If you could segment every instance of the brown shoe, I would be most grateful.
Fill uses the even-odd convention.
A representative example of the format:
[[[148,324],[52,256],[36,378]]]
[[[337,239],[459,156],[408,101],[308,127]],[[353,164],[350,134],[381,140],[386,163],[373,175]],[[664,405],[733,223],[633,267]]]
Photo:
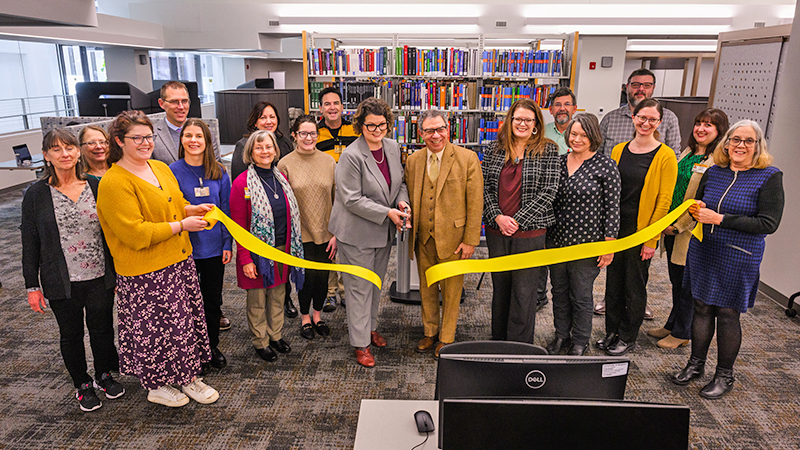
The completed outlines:
[[[384,347],[388,344],[387,343],[383,336],[382,336],[376,331],[372,331],[371,334],[371,343],[377,347]]]
[[[421,339],[416,347],[416,351],[420,353],[427,353],[433,349],[437,342],[438,336],[430,337],[426,336]]]
[[[230,330],[231,326],[231,322],[223,313],[220,319],[220,331]]]
[[[646,330],[646,333],[650,336],[658,339],[662,339],[670,335],[671,331],[667,329],[662,327],[663,328],[652,329]]]
[[[674,337],[670,334],[656,343],[658,347],[666,349],[675,349],[689,344],[690,340],[686,340]]]
[[[368,347],[363,350],[356,349],[355,351],[357,362],[361,365],[367,367],[375,367],[375,360]]]
[[[436,345],[434,352],[434,358],[437,359],[439,358],[440,352],[441,350],[446,344],[442,342],[438,342]]]

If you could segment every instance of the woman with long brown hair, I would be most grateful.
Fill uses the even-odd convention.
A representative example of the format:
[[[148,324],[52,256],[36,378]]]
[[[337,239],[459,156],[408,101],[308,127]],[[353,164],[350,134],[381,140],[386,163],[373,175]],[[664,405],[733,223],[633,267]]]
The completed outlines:
[[[544,249],[546,228],[555,222],[552,204],[557,193],[560,171],[557,144],[545,138],[543,116],[537,104],[529,99],[519,99],[512,105],[500,130],[498,140],[491,143],[485,154],[482,166],[484,178],[484,219],[489,257],[496,257]],[[539,267],[519,270],[492,273],[493,288],[492,311],[492,339],[533,343],[539,274]]]

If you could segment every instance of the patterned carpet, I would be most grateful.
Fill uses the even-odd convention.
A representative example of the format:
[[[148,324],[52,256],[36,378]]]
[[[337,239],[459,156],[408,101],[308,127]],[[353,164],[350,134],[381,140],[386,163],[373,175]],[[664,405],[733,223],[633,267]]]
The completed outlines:
[[[294,349],[274,363],[260,361],[251,347],[244,310],[245,296],[235,285],[235,270],[227,268],[223,310],[233,323],[233,329],[222,333],[220,348],[228,357],[229,367],[206,376],[205,381],[220,391],[220,401],[206,407],[193,402],[183,408],[171,409],[146,402],[146,393],[132,377],[119,377],[128,392],[118,400],[104,400],[100,411],[81,413],[59,351],[57,326],[52,313],[37,315],[27,305],[21,271],[21,249],[19,233],[21,193],[0,194],[0,264],[0,362],[0,448],[19,449],[335,449],[353,448],[361,399],[433,399],[436,363],[430,355],[418,355],[412,348],[423,333],[418,307],[392,303],[385,296],[381,306],[381,329],[390,345],[374,351],[378,366],[368,370],[357,365],[348,342],[344,309],[323,316],[332,329],[332,336],[307,341],[299,337],[299,319],[287,319],[283,333]],[[741,317],[745,337],[735,371],[737,379],[734,391],[719,401],[706,401],[696,394],[711,374],[685,387],[674,386],[667,378],[688,360],[688,347],[667,351],[656,348],[654,340],[641,331],[638,348],[631,353],[632,366],[625,398],[632,400],[687,404],[691,409],[690,449],[798,449],[800,440],[800,318],[787,319],[779,306],[760,296],[754,309]],[[457,341],[489,338],[491,283],[488,275],[479,292],[475,290],[479,275],[467,275]],[[648,295],[657,320],[645,323],[643,328],[660,327],[670,311],[669,288],[664,259],[652,263]],[[544,346],[553,336],[551,304],[538,314],[536,344]],[[594,316],[593,339],[601,337],[605,328],[602,316]],[[594,287],[596,300],[602,297],[604,282],[602,273]],[[716,346],[711,347],[709,367],[715,367]],[[393,262],[387,279],[395,278]],[[486,257],[485,248],[478,255]]]

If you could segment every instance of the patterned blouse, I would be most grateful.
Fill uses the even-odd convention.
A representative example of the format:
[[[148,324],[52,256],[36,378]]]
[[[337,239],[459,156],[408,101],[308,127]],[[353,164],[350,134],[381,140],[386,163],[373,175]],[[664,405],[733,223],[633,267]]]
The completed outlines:
[[[105,270],[104,250],[100,224],[97,213],[95,199],[87,182],[76,203],[54,187],[50,187],[56,221],[59,233],[61,246],[64,254],[71,282],[86,281],[95,279],[104,276]]]
[[[598,151],[594,156],[584,161],[572,175],[568,174],[567,161],[568,155],[561,155],[561,175],[557,197],[553,204],[556,224],[548,229],[548,246],[562,247],[584,243],[602,241],[606,237],[616,238],[619,230],[620,177],[615,162]]]

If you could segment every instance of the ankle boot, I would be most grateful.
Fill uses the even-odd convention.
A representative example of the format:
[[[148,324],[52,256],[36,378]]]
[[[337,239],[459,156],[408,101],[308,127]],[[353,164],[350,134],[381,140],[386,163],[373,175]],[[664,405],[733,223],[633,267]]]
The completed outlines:
[[[672,377],[672,382],[678,385],[687,385],[692,379],[700,377],[704,374],[704,370],[705,360],[694,356],[691,356],[689,361],[683,369]]]
[[[707,399],[718,399],[722,397],[732,390],[735,379],[734,378],[732,369],[728,369],[717,367],[714,377],[700,392],[701,396]]]

